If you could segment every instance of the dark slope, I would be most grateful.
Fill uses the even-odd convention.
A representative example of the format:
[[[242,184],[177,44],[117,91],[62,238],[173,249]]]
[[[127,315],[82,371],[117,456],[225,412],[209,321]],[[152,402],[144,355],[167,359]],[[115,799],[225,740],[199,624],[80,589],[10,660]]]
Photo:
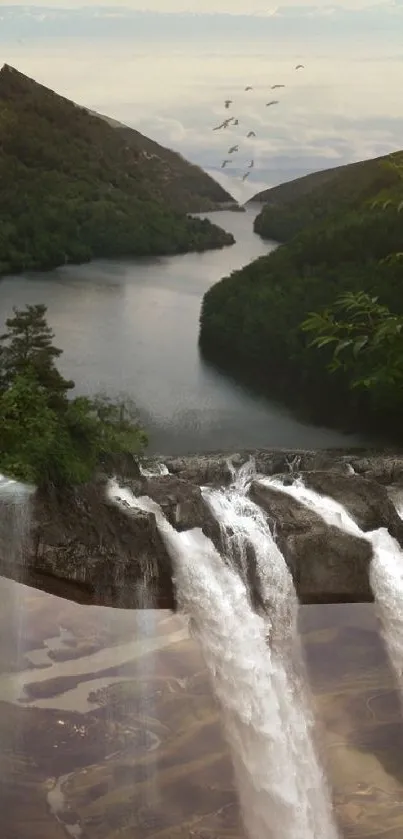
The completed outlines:
[[[361,162],[331,168],[310,173],[266,189],[256,194],[248,203],[282,203],[294,198],[300,197],[310,192],[316,187],[330,182],[337,173],[345,169],[361,164]]]
[[[237,205],[231,195],[212,178],[198,166],[190,163],[179,153],[164,147],[135,130],[106,116],[89,112],[108,122],[125,142],[142,155],[142,162],[151,182],[158,182],[164,198],[175,208],[185,212],[196,212],[213,211],[222,207]]]
[[[347,164],[313,172],[278,185],[274,187],[266,189],[256,194],[248,203],[281,204],[298,199],[310,193],[317,188],[323,187],[327,188],[331,184],[332,180],[341,177],[345,182],[349,177],[356,178],[358,170],[370,171],[378,163],[386,159],[384,155],[380,157],[368,160]]]
[[[218,247],[233,243],[233,237],[206,220],[190,219],[166,201],[160,171],[153,172],[141,151],[135,148],[107,122],[5,65],[0,74],[0,273],[40,268],[44,269],[68,262],[78,262],[93,258],[176,253]]]
[[[350,209],[356,209],[361,212],[366,201],[370,201],[384,189],[388,191],[398,180],[397,174],[386,164],[388,157],[381,157],[315,173],[279,186],[259,194],[265,197],[265,205],[255,221],[255,229],[260,235],[280,241],[287,241],[294,235],[311,224],[326,219],[331,215]]]

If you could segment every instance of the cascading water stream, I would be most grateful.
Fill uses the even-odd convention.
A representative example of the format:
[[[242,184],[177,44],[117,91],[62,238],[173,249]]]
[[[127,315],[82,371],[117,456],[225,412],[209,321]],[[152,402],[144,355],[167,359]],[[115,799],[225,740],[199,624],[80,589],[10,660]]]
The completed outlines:
[[[9,578],[0,579],[2,616],[3,624],[8,630],[0,637],[1,657],[3,664],[9,661],[9,669],[14,671],[16,680],[18,677],[16,671],[25,667],[28,663],[24,660],[25,648],[25,618],[23,585],[18,585],[16,581],[24,582],[24,569],[25,551],[30,529],[30,497],[33,489],[0,474],[0,555],[5,575],[9,569]],[[14,731],[14,741],[17,752],[23,733],[20,721]],[[4,777],[3,759],[7,759],[3,754],[0,743],[0,777]],[[2,692],[2,700],[8,701],[8,693],[7,689]]]
[[[152,464],[144,463],[140,463],[139,466],[140,474],[144,477],[160,477],[169,474],[169,470],[165,464],[161,462],[153,462]]]
[[[24,582],[24,563],[26,544],[29,537],[30,515],[30,499],[32,488],[0,474],[0,553],[4,570],[9,567],[11,580]],[[14,613],[12,622],[14,630],[17,662],[21,659],[22,618],[21,599],[21,587],[7,581],[6,585],[9,590],[6,607]],[[10,637],[5,643],[10,644]]]
[[[200,529],[178,532],[169,524],[158,505],[147,497],[135,498],[130,491],[111,484],[110,497],[118,502],[122,500],[139,509],[153,512],[174,564],[176,585],[181,608],[189,615],[192,634],[198,639],[211,676],[213,688],[220,706],[225,733],[231,749],[245,825],[250,839],[336,839],[337,832],[332,819],[330,802],[310,736],[311,717],[303,702],[296,703],[296,692],[282,657],[281,637],[285,639],[284,648],[296,632],[297,602],[290,575],[265,521],[258,520],[256,507],[245,498],[244,492],[252,477],[246,466],[239,474],[236,485],[225,491],[204,490],[205,497],[218,514],[232,520],[233,529],[245,527],[245,537],[260,543],[258,563],[267,605],[274,604],[273,621],[253,610],[246,585],[238,572],[224,561]],[[272,650],[267,643],[267,635],[271,635]],[[237,512],[234,505],[237,497],[240,506]]]
[[[370,572],[370,581],[381,623],[383,636],[398,682],[402,698],[403,698],[403,553],[398,543],[384,527],[368,532],[363,532],[343,505],[328,496],[322,496],[305,485],[300,477],[293,484],[285,486],[279,479],[265,478],[259,482],[288,494],[321,516],[325,522],[353,535],[367,540],[371,543],[373,551]]]
[[[302,651],[297,627],[298,613],[298,601],[291,574],[270,530],[266,515],[247,495],[251,483],[257,476],[252,458],[233,477],[233,482],[227,490],[203,488],[203,496],[220,524],[226,557],[236,566],[241,558],[243,572],[248,558],[248,548],[252,549],[256,565],[257,583],[260,587],[266,633],[269,643],[272,665],[271,688],[277,700],[282,732],[287,751],[288,773],[293,775],[296,786],[298,805],[293,817],[299,824],[301,835],[315,839],[335,837],[337,833],[333,821],[331,800],[315,749],[313,736],[314,720],[306,686]]]

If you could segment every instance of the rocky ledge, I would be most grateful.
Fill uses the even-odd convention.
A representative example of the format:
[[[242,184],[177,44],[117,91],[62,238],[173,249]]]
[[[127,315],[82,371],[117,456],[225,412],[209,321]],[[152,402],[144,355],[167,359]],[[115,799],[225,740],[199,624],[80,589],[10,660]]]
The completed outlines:
[[[108,475],[104,472],[91,484],[61,492],[51,488],[33,493],[28,506],[0,495],[0,574],[76,602],[127,608],[147,607],[175,608],[175,592],[171,561],[157,527],[154,515],[118,506],[108,499],[106,491]],[[136,462],[108,465],[107,473],[118,472],[120,483],[130,487],[136,495],[147,495],[158,502],[170,523],[180,531],[199,526],[221,550],[220,526],[204,502],[200,487],[204,485],[227,485],[231,479],[229,460],[238,468],[253,454],[260,474],[282,476],[284,483],[300,474],[306,485],[343,503],[363,531],[385,526],[403,547],[403,524],[390,497],[403,491],[403,456],[392,452],[350,451],[309,451],[249,450],[238,453],[216,454],[179,458],[163,458],[169,473],[156,476],[146,473],[156,469],[162,459],[155,458],[140,470]],[[321,517],[278,489],[253,482],[250,488],[250,497],[262,508],[271,524],[275,524],[278,542],[291,571],[302,603],[370,601],[369,568],[372,552],[369,542],[325,524]],[[259,593],[254,572],[253,552],[250,557],[249,582],[253,599],[259,603]]]

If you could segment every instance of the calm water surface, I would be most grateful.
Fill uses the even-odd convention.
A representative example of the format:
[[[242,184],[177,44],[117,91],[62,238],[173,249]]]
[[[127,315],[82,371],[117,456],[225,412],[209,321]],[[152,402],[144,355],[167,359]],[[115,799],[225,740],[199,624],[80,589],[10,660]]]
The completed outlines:
[[[14,305],[21,307],[29,303],[44,303],[48,306],[50,323],[55,331],[58,345],[64,350],[61,366],[64,373],[75,380],[78,391],[93,393],[102,390],[114,395],[124,392],[132,396],[150,433],[151,451],[183,454],[188,452],[260,446],[287,447],[334,447],[362,442],[356,437],[304,424],[275,402],[252,394],[203,362],[199,355],[197,340],[201,302],[205,291],[224,276],[271,250],[275,245],[263,241],[253,233],[253,221],[256,211],[251,207],[245,214],[222,211],[210,215],[213,221],[234,233],[236,244],[223,250],[158,259],[121,261],[98,261],[82,266],[70,266],[49,272],[7,278],[0,282],[0,318],[6,318]]]

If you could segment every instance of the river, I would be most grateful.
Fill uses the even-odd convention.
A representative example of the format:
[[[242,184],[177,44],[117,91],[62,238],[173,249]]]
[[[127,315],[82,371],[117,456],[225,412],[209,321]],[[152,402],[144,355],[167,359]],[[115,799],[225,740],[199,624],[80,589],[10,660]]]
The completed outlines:
[[[9,315],[13,306],[22,307],[27,304],[44,303],[48,306],[49,321],[56,335],[56,343],[65,351],[59,363],[62,373],[75,380],[78,393],[108,392],[111,396],[126,392],[135,400],[141,417],[150,435],[150,452],[175,454],[250,447],[290,447],[313,448],[346,446],[363,442],[359,438],[303,423],[275,401],[252,393],[203,361],[198,350],[198,334],[201,303],[205,291],[221,278],[274,248],[274,243],[265,242],[253,232],[253,221],[256,211],[252,206],[244,214],[225,211],[209,214],[213,221],[234,234],[237,244],[224,250],[162,258],[113,261],[100,260],[81,266],[68,266],[49,272],[6,277],[0,283],[0,311],[3,319]]]

